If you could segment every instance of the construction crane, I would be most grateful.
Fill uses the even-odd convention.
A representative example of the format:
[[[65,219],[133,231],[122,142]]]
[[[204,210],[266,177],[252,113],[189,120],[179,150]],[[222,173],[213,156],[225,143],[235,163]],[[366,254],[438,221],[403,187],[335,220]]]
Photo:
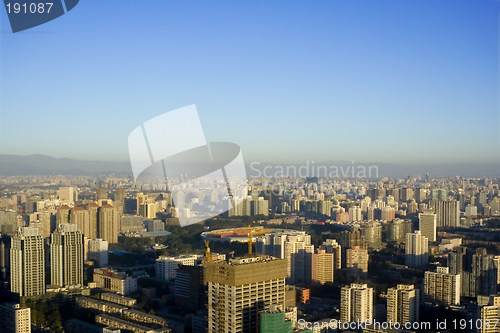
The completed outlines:
[[[248,254],[252,254],[253,236],[254,232],[255,232],[251,227],[251,225],[246,226],[249,228],[250,228],[248,234]]]
[[[211,260],[211,254],[209,245],[209,241],[207,240],[205,240],[205,245],[206,249],[205,254],[205,258],[206,262],[210,262]]]

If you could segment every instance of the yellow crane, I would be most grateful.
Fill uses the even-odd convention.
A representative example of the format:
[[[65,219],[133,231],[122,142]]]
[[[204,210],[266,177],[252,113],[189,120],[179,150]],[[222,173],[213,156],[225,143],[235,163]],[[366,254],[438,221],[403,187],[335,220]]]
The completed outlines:
[[[205,254],[205,258],[206,262],[210,262],[211,260],[211,254],[209,245],[209,241],[207,240],[205,240],[205,245],[206,249]]]
[[[252,254],[253,237],[254,231],[255,233],[254,229],[251,228],[251,225],[249,225],[246,227],[250,228],[248,234],[248,254]]]

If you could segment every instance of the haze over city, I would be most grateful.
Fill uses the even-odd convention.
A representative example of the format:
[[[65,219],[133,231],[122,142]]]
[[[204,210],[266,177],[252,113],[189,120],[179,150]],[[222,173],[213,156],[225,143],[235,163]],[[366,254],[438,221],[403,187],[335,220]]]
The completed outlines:
[[[498,48],[498,1],[425,1],[318,1],[313,3],[300,1],[250,2],[215,1],[205,2],[150,1],[146,3],[113,1],[79,3],[78,9],[42,26],[10,35],[6,12],[1,10],[1,56],[0,153],[16,155],[40,154],[81,160],[128,161],[127,138],[132,129],[157,115],[187,105],[196,104],[208,141],[227,141],[239,144],[249,162],[301,164],[308,160],[319,162],[353,160],[359,163],[499,163]]]

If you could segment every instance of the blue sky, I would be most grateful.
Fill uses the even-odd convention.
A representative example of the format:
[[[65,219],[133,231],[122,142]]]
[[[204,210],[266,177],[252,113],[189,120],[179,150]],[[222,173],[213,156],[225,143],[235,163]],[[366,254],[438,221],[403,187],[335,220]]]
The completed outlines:
[[[335,161],[419,163],[475,162],[482,163],[500,162],[499,75],[499,20],[500,2],[484,0],[351,0],[265,1],[81,0],[79,5],[61,18],[27,31],[11,34],[5,9],[0,10],[0,154],[44,154],[56,157],[124,161],[128,159],[127,139],[130,132],[140,124],[162,113],[196,103],[207,140],[235,142],[241,146],[246,161],[293,163]]]

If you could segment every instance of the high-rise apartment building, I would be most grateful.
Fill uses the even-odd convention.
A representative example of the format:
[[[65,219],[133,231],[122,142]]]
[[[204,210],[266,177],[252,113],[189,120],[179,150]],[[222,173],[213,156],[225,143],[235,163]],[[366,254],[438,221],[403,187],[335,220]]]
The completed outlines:
[[[498,278],[498,266],[497,268],[498,261],[495,260],[495,256],[491,254],[488,254],[486,248],[477,248],[475,254],[472,255],[472,261],[470,267],[467,267],[462,273],[462,295],[470,297],[484,296],[488,296],[496,293]]]
[[[437,267],[436,272],[426,271],[424,279],[424,289],[425,301],[440,304],[447,306],[460,304],[461,284],[461,278],[460,274],[451,274],[448,267]]]
[[[454,252],[452,252],[448,253],[447,264],[449,268],[449,272],[452,274],[460,274],[464,271],[466,270],[466,253],[467,248],[462,246],[460,246],[456,248]]]
[[[115,202],[115,206],[119,215],[124,213],[124,210],[125,200],[127,196],[126,191],[124,188],[118,188],[115,192],[115,196],[114,200]]]
[[[382,244],[382,226],[380,222],[374,221],[364,222],[359,224],[359,228],[361,235],[361,237],[365,239],[368,243],[369,249],[379,249]]]
[[[360,248],[359,246],[354,246],[346,250],[346,268],[350,269],[350,270],[359,272],[360,273],[368,273],[368,265],[369,259],[368,250]]]
[[[341,288],[341,311],[340,318],[341,322],[365,322],[368,320],[373,320],[373,288],[369,288],[367,284],[357,284],[353,283],[349,286],[345,286]]]
[[[45,254],[43,237],[37,228],[23,227],[18,230],[16,235],[12,237],[11,241],[10,260],[11,291],[21,297],[28,296],[37,296],[45,293]]]
[[[90,236],[90,218],[89,211],[85,209],[82,207],[74,207],[70,212],[70,223],[75,224],[80,232],[85,236],[88,237]]]
[[[403,325],[407,323],[411,323],[418,322],[419,320],[420,291],[412,285],[398,285],[397,287],[389,288],[387,292],[387,322],[397,322]]]
[[[0,332],[5,333],[31,333],[31,309],[22,307],[18,304],[12,303],[7,303],[5,304],[0,304]]]
[[[363,221],[363,217],[362,213],[361,208],[357,206],[352,206],[354,207],[350,207],[348,212],[349,214],[349,221]]]
[[[410,267],[425,267],[428,262],[428,241],[427,237],[423,236],[420,230],[417,230],[413,233],[406,234],[405,249],[405,264]]]
[[[105,205],[98,208],[98,237],[110,243],[118,243],[118,233],[119,229],[118,224],[118,215],[116,210],[113,206],[109,205]]]
[[[87,205],[87,209],[89,213],[89,234],[84,236],[90,239],[94,239],[98,238],[99,229],[98,228],[98,217],[99,205],[98,205],[94,203],[91,203]]]
[[[51,236],[50,252],[51,272],[51,284],[58,287],[83,286],[84,241],[82,233],[78,229],[76,224],[60,224]]]
[[[268,256],[261,255],[251,257],[230,259],[229,261],[214,261],[206,264],[205,278],[208,286],[208,333],[251,332],[258,332],[259,326],[259,313],[269,310],[271,306],[278,306],[285,309],[285,297],[286,261]]]
[[[314,245],[311,244],[311,236],[302,231],[290,230],[275,232],[257,237],[256,244],[256,253],[270,255],[281,259],[285,259],[287,263],[287,283],[309,283],[311,280],[312,255],[314,252]]]
[[[436,214],[436,222],[438,227],[449,226],[454,227],[460,225],[460,204],[458,201],[451,199],[447,200],[431,200],[429,203],[429,208],[432,208]]]
[[[401,189],[401,200],[404,201],[410,201],[414,196],[414,192],[412,188],[408,188],[404,187],[406,188]]]
[[[416,188],[418,189],[415,189],[414,197],[417,202],[420,203],[425,200],[426,200],[426,193],[425,189],[420,188]]]
[[[252,215],[261,215],[268,216],[269,214],[269,201],[264,199],[263,197],[260,197],[256,200],[252,200],[251,203],[251,207]]]
[[[323,249],[318,249],[316,253],[312,254],[312,282],[315,283],[325,284],[327,282],[334,282],[334,261],[335,255],[332,253],[328,253]]]
[[[60,206],[57,211],[56,220],[57,225],[69,223],[69,217],[71,208],[69,206],[65,205],[61,206]]]
[[[432,200],[447,200],[448,196],[448,190],[446,189],[433,189],[432,192]]]
[[[162,280],[172,280],[176,278],[176,269],[181,265],[190,266],[194,266],[199,258],[197,255],[183,255],[176,257],[160,256],[156,261],[155,266],[155,270],[156,278]]]
[[[426,237],[431,242],[435,242],[436,240],[437,217],[433,210],[427,210],[422,213],[418,213],[419,221],[419,229],[422,235]]]
[[[412,232],[412,220],[394,219],[386,224],[387,226],[387,241],[394,241],[401,242],[405,240],[407,234]]]
[[[394,207],[386,206],[387,207],[383,207],[380,211],[380,215],[381,213],[380,219],[383,221],[391,221],[396,218],[395,217],[396,211]]]
[[[156,207],[155,202],[143,202],[145,203],[141,203],[139,207],[139,215],[143,217],[148,219],[152,219],[156,218]]]
[[[94,260],[96,268],[105,267],[108,265],[108,242],[101,239],[93,239],[88,241],[88,245],[87,260]]]
[[[476,206],[470,204],[465,207],[465,216],[469,217],[473,216],[477,216],[478,215],[477,208]]]
[[[470,333],[500,333],[500,328],[498,324],[500,317],[500,295],[490,295],[488,296],[481,296],[477,297],[477,305],[470,304],[468,314],[468,322],[472,323],[467,330]]]
[[[330,253],[334,254],[334,270],[338,270],[341,269],[342,257],[342,247],[337,242],[337,240],[333,239],[326,239],[318,248],[326,251],[326,253]]]

